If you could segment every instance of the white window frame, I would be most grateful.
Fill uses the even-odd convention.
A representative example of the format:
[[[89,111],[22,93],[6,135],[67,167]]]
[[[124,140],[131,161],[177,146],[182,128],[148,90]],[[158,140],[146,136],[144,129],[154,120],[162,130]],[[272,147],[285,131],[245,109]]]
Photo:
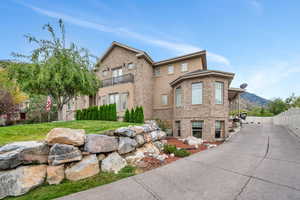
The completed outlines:
[[[215,104],[216,104],[220,105],[224,103],[224,83],[222,82],[217,81],[214,83],[215,97]]]
[[[154,68],[154,76],[160,76],[160,69],[161,68],[158,67]]]
[[[120,111],[123,111],[127,109],[128,107],[128,98],[129,94],[127,93],[121,93],[120,98]]]
[[[174,66],[173,65],[169,65],[168,68],[168,74],[174,74]]]
[[[135,64],[133,63],[128,63],[128,66],[127,66],[129,70],[134,69],[135,68]]]
[[[187,72],[188,70],[188,63],[182,63],[181,66],[181,72]]]
[[[168,105],[168,95],[164,94],[162,96],[161,94],[162,105]]]
[[[176,107],[181,107],[182,105],[182,88],[181,87],[177,87],[175,90],[175,103]]]
[[[192,83],[192,105],[202,104],[203,102],[203,83],[201,82],[195,82],[197,83]]]
[[[112,76],[114,77],[118,77],[123,75],[123,71],[122,68],[115,68],[117,69],[113,69],[112,72]]]

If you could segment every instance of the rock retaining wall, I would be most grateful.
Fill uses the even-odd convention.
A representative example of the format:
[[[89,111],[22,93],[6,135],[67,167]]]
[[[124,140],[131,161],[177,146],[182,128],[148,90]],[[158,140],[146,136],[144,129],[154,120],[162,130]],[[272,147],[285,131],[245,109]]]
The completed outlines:
[[[146,156],[151,156],[161,160],[166,158],[161,153],[163,146],[162,140],[166,137],[166,133],[160,130],[155,121],[150,121],[141,126],[132,126],[119,128],[113,131],[107,131],[104,135],[92,134],[85,134],[84,130],[71,129],[67,128],[53,128],[47,135],[45,141],[38,141],[16,142],[0,147],[0,199],[10,196],[18,196],[26,193],[32,189],[46,182],[49,184],[58,184],[65,179],[75,181],[96,175],[101,171],[117,173],[128,164],[135,165]]]

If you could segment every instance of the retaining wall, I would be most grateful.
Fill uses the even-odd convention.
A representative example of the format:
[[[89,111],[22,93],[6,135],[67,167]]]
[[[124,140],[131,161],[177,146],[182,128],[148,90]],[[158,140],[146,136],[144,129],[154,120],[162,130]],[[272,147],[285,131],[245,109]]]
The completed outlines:
[[[300,137],[300,108],[290,108],[290,109],[284,112],[279,114],[279,115],[273,117],[273,124],[277,125],[281,125],[286,127],[293,131],[296,134]]]

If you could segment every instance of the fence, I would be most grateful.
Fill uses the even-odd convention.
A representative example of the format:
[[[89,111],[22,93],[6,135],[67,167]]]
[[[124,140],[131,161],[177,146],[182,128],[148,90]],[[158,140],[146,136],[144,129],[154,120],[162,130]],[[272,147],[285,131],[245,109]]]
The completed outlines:
[[[273,124],[277,125],[281,125],[286,127],[293,131],[293,132],[299,136],[300,136],[300,108],[290,108],[290,109],[273,117]]]

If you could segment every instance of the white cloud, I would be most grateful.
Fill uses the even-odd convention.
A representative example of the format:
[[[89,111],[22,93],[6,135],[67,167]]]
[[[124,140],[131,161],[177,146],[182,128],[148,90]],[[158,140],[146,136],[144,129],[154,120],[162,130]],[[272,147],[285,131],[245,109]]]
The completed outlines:
[[[102,32],[112,33],[117,35],[130,37],[131,38],[136,39],[149,44],[158,46],[172,51],[178,55],[181,54],[192,53],[190,52],[200,51],[201,49],[195,46],[189,44],[176,42],[172,42],[155,38],[129,30],[125,28],[116,28],[86,20],[79,19],[75,17],[61,13],[48,10],[33,6],[24,4],[23,5],[31,9],[36,12],[49,17],[56,18],[61,18],[67,22],[81,27],[93,29]],[[217,63],[228,66],[230,64],[229,60],[225,57],[208,51],[207,55],[209,62]]]

